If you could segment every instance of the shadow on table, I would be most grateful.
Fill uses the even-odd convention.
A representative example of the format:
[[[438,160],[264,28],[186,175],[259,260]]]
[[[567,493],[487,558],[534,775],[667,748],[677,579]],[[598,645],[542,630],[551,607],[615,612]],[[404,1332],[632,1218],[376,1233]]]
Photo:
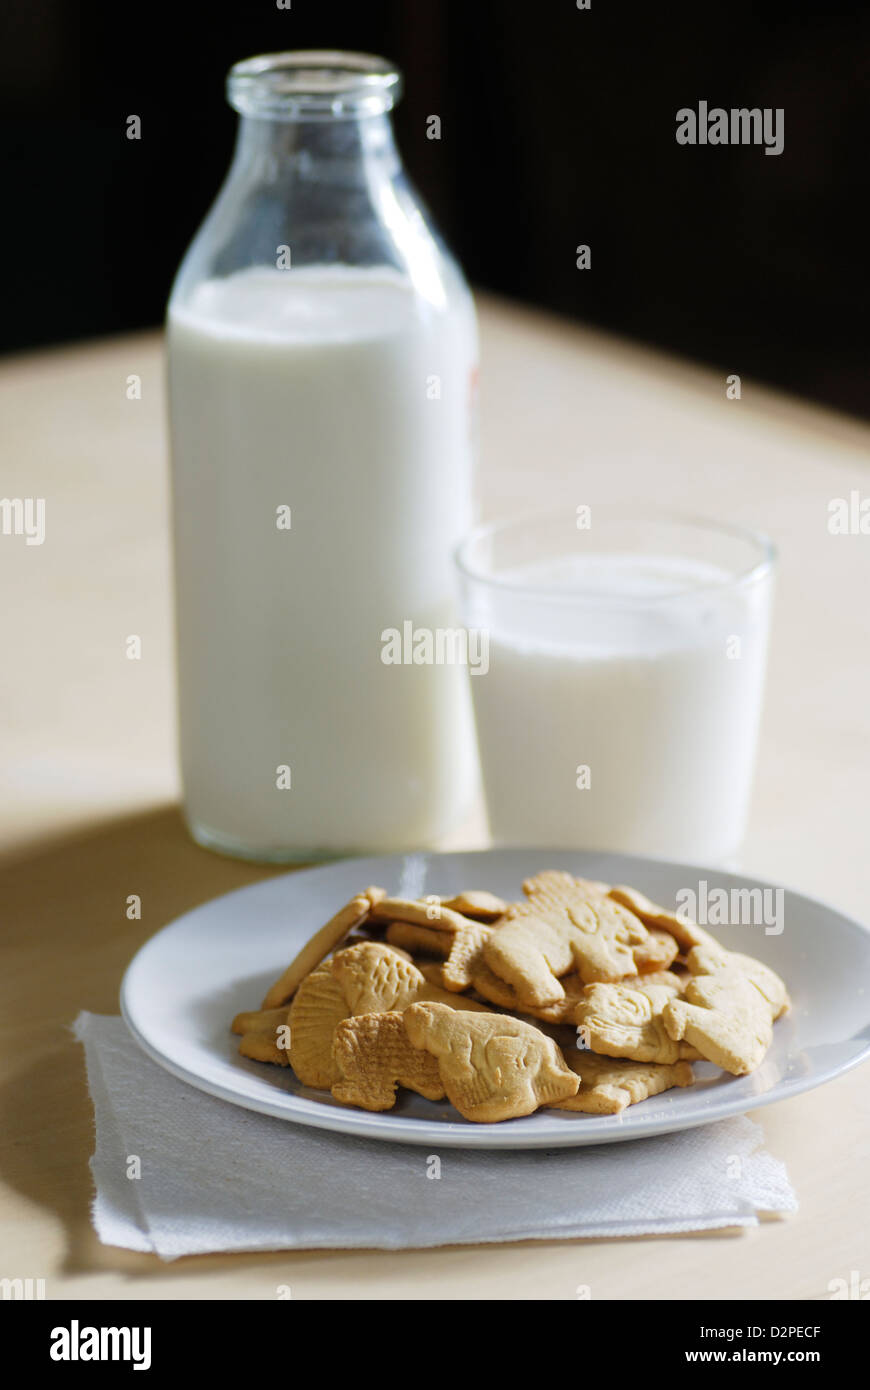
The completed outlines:
[[[190,838],[176,806],[117,820],[31,850],[0,863],[1,939],[6,964],[2,985],[7,1078],[0,1091],[0,1178],[33,1202],[56,1213],[67,1231],[66,1272],[106,1269],[153,1270],[156,1257],[101,1247],[90,1225],[91,1176],[88,1164],[93,1148],[93,1115],[87,1091],[83,1051],[69,1029],[80,1010],[117,1015],[120,978],[141,944],[172,919],[208,899],[274,875],[277,870],[230,859],[202,850]],[[130,896],[141,899],[141,919],[127,917]],[[22,1065],[16,1068],[15,1047],[20,1049]]]

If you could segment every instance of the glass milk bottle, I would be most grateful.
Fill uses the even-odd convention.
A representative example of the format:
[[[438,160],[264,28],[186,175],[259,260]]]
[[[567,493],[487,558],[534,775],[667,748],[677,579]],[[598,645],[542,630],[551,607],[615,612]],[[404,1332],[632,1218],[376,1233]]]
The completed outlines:
[[[429,661],[416,635],[455,627],[450,553],[471,522],[476,328],[472,301],[460,271],[435,235],[401,167],[388,114],[399,93],[400,75],[384,60],[358,54],[307,52],[263,56],[235,65],[228,77],[228,99],[240,116],[237,145],[227,179],[180,267],[167,309],[181,759],[187,822],[199,843],[228,853],[277,861],[359,851],[399,850],[430,843],[456,823],[473,796],[476,764],[465,674],[457,663]]]

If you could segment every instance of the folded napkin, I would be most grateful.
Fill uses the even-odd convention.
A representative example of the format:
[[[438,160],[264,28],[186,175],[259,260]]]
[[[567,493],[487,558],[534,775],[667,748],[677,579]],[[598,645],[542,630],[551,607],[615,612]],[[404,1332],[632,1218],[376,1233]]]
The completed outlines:
[[[169,1075],[139,1050],[121,1018],[81,1014],[73,1027],[85,1047],[88,1078],[95,1109],[97,1143],[91,1166],[96,1188],[91,1216],[100,1239],[106,1244],[153,1252],[165,1260],[204,1252],[357,1247],[393,1249],[520,1240],[661,1234],[757,1224],[759,1212],[789,1212],[798,1206],[783,1165],[761,1149],[762,1130],[743,1116],[673,1134],[608,1145],[556,1150],[440,1150],[440,1178],[426,1148],[368,1140],[300,1126],[242,1109],[208,1095]]]

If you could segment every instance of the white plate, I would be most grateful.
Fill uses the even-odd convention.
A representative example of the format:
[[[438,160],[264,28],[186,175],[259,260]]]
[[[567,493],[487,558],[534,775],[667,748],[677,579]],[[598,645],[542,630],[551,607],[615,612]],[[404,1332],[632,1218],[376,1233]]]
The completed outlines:
[[[633,885],[661,904],[676,905],[678,891],[706,881],[708,889],[770,886],[732,874],[619,855],[531,850],[504,850],[461,854],[433,854],[360,859],[280,876],[211,901],[164,928],[140,950],[123,978],[121,1013],[144,1052],[174,1075],[227,1102],[298,1123],[379,1139],[426,1145],[496,1148],[561,1147],[625,1140],[700,1125],[786,1098],[830,1080],[870,1056],[870,932],[828,907],[789,891],[785,895],[782,934],[766,934],[764,926],[710,927],[727,947],[756,955],[785,977],[794,1004],[791,1013],[776,1024],[774,1042],[762,1066],[750,1076],[732,1078],[707,1063],[694,1064],[700,1081],[628,1108],[621,1116],[594,1116],[549,1110],[498,1124],[467,1123],[450,1107],[403,1091],[393,1112],[371,1113],[340,1105],[327,1094],[300,1086],[291,1071],[243,1059],[228,1024],[237,1011],[256,1008],[268,987],[316,929],[361,888],[376,883],[395,894],[450,893],[483,887],[511,900],[519,896],[523,878],[544,867],[562,868],[585,877]]]

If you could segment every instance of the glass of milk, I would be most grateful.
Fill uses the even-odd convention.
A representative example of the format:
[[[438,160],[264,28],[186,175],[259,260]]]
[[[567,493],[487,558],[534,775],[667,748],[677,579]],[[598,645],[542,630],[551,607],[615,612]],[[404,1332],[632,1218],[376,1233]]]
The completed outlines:
[[[775,555],[767,537],[715,522],[638,509],[599,506],[574,509],[478,528],[457,551],[465,623],[489,656],[469,676],[492,837],[498,845],[606,849],[714,864],[732,861],[743,839],[762,702]]]
[[[225,183],[184,259],[172,290],[167,322],[173,493],[180,743],[186,817],[197,841],[227,853],[274,861],[421,847],[436,840],[465,814],[477,790],[472,715],[464,673],[457,664],[384,660],[389,633],[449,630],[455,622],[452,550],[471,524],[477,341],[473,301],[458,267],[442,244],[404,174],[390,123],[401,79],[390,62],[360,53],[306,52],[265,55],[237,64],[228,75],[228,99],[240,116],[235,152]]]

